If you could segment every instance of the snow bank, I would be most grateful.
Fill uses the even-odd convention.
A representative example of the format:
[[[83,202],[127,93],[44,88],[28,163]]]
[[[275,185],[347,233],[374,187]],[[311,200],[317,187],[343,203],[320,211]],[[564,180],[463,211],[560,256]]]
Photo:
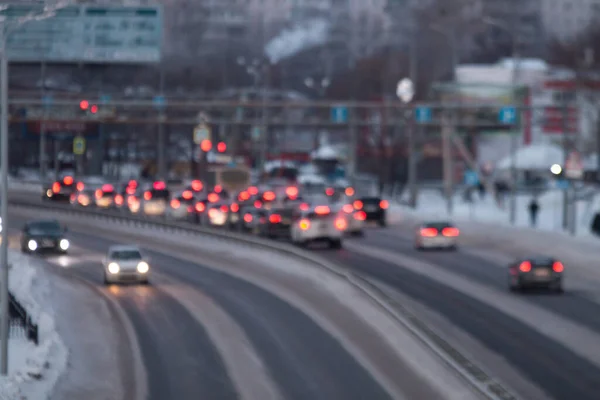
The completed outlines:
[[[551,165],[556,164],[563,165],[564,161],[564,151],[559,145],[539,143],[523,147],[517,150],[515,154],[515,164],[518,169],[544,171],[550,171]],[[510,168],[512,163],[512,156],[509,155],[497,163],[496,168],[499,170],[505,170]]]
[[[20,337],[11,337],[9,341],[9,376],[0,378],[0,400],[25,399],[31,400],[42,399],[47,399],[58,379],[66,368],[68,352],[66,347],[57,332],[54,322],[52,304],[46,300],[50,297],[49,288],[45,280],[39,279],[36,268],[33,264],[31,259],[18,253],[9,252],[10,272],[10,290],[31,315],[33,320],[38,323],[40,342],[38,346]]]

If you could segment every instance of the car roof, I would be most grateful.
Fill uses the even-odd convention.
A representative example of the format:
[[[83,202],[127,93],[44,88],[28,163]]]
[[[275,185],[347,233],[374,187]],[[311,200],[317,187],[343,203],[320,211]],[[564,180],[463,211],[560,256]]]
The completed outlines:
[[[140,251],[139,247],[135,245],[114,245],[109,247],[109,252],[126,251]]]

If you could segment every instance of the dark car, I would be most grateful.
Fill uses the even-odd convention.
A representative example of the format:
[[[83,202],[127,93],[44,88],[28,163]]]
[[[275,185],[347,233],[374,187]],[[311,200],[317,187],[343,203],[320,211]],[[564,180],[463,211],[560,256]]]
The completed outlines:
[[[291,238],[291,226],[293,222],[295,207],[283,207],[281,208],[274,208],[267,211],[264,223],[258,225],[259,227],[259,235],[270,238],[284,238],[286,239]]]
[[[376,222],[380,226],[387,226],[387,211],[389,204],[387,200],[384,200],[379,197],[357,197],[353,202],[354,209],[358,211],[363,210],[366,215],[365,222]]]
[[[41,220],[27,223],[22,229],[21,238],[21,248],[22,252],[38,252],[48,250],[63,253],[67,253],[70,246],[70,242],[66,237],[67,228],[60,225],[58,221],[54,220]]]
[[[535,258],[520,259],[509,265],[508,272],[508,284],[511,291],[517,291],[530,288],[543,288],[552,290],[558,293],[563,293],[563,282],[564,266],[560,261],[553,258]]]
[[[75,179],[69,175],[44,186],[43,191],[42,197],[44,200],[65,201],[70,201],[73,193],[80,189],[82,184],[75,182]]]

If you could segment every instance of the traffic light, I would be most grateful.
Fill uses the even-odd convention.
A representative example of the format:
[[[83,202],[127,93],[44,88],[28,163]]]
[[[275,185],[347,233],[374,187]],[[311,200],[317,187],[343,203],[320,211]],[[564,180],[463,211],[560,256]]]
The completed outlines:
[[[81,100],[80,103],[80,109],[84,111],[89,109],[89,102],[86,100]]]
[[[90,111],[92,114],[96,114],[98,111],[98,106],[96,105],[92,105],[90,109]]]
[[[219,142],[217,146],[217,151],[221,153],[223,153],[225,152],[227,148],[226,143],[222,142]]]
[[[206,139],[204,141],[203,139],[200,145],[201,150],[205,152],[209,152],[212,148],[212,144],[210,140]]]

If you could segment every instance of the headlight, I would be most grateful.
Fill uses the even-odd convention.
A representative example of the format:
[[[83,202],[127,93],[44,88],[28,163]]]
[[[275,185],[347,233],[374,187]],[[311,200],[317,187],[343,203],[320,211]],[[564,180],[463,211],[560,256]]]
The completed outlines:
[[[137,264],[137,271],[140,273],[144,274],[148,272],[149,270],[149,264],[143,261]]]
[[[38,245],[36,241],[34,240],[29,240],[28,245],[29,250],[31,251],[35,251],[38,247]]]
[[[70,242],[66,239],[61,239],[59,245],[62,251],[63,250],[67,250],[69,248],[70,244]]]
[[[108,264],[108,271],[112,274],[117,274],[120,272],[120,268],[118,264],[113,262],[112,262]]]

